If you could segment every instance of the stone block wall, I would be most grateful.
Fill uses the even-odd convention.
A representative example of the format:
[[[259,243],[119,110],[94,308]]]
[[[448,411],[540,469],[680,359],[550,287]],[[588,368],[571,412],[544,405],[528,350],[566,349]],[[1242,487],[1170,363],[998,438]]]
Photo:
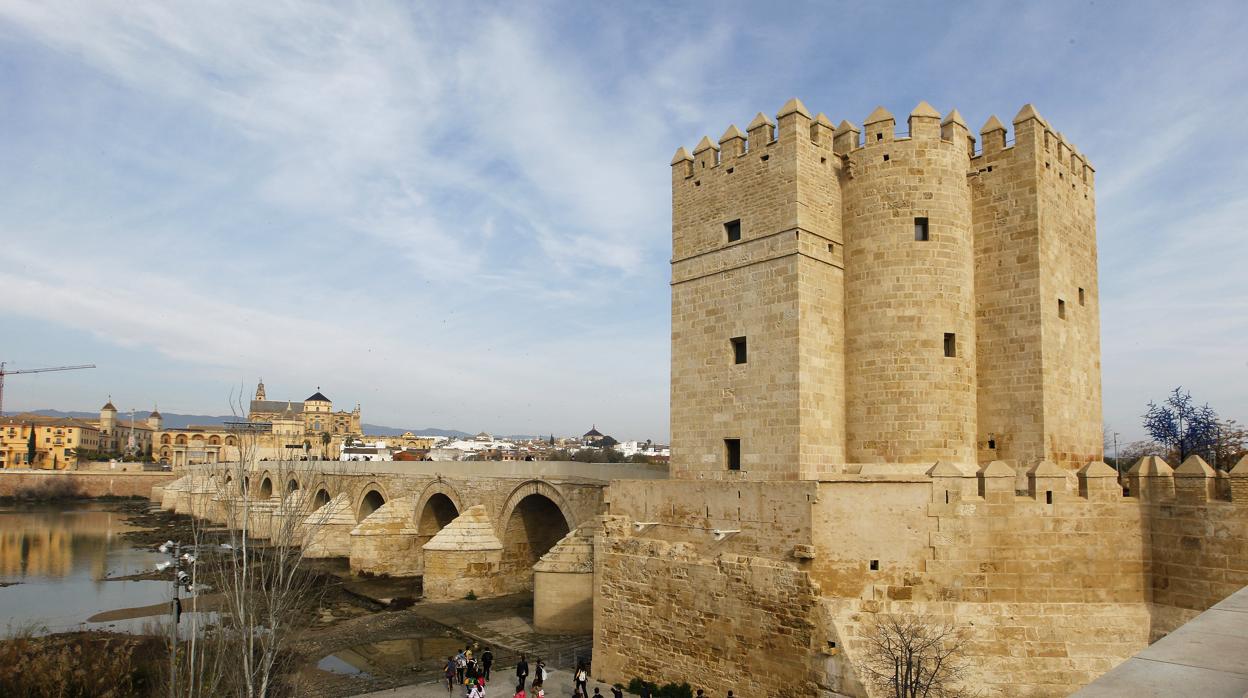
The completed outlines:
[[[125,472],[20,471],[16,470],[0,470],[0,497],[10,497],[22,490],[56,481],[66,481],[74,483],[85,497],[138,497],[147,498],[151,496],[153,487],[162,487],[179,477],[171,473]]]
[[[1248,582],[1248,486],[1248,461],[1230,474],[1228,489],[1213,472],[1186,464],[1171,475],[1163,462],[1141,470],[1159,474],[1133,476],[1138,497],[1126,497],[1111,468],[1092,463],[1076,477],[1049,463],[1027,473],[1028,494],[1017,494],[1015,471],[998,461],[972,475],[942,463],[928,475],[862,475],[805,483],[614,483],[609,494],[610,527],[596,543],[595,658],[606,656],[613,672],[635,665],[674,680],[703,664],[714,669],[718,656],[740,657],[766,642],[788,644],[765,649],[805,655],[815,685],[834,694],[865,696],[853,664],[872,619],[882,613],[923,614],[952,619],[970,630],[971,680],[993,696],[1065,696]],[[786,695],[779,675],[711,686],[744,694]],[[646,639],[675,646],[693,637],[724,638],[712,653],[651,652]],[[775,598],[769,584],[784,589],[785,605],[807,608],[807,626],[789,628],[785,614],[767,605]],[[686,605],[693,609],[668,630],[665,621],[633,620],[632,615],[666,619]],[[761,569],[759,587],[733,575],[739,562],[747,570]],[[741,627],[769,627],[764,637],[740,631]]]
[[[811,659],[816,635],[815,616],[819,596],[808,575],[787,564],[765,559],[724,554],[709,558],[690,544],[633,537],[629,520],[609,517],[596,540],[596,570],[594,674],[603,681],[627,683],[636,676],[654,682],[695,683],[712,695],[722,695],[730,689],[742,696],[775,696],[783,698],[816,695],[819,678]]]

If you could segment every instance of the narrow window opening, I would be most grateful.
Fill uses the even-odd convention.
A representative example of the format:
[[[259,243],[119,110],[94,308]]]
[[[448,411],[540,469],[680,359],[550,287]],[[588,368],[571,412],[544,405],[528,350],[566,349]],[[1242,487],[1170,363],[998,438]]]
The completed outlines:
[[[701,163],[701,167],[704,169],[706,166],[706,162],[704,161]]]
[[[1046,504],[1052,504],[1053,502],[1053,495],[1052,491],[1046,491]]]
[[[1085,305],[1085,290],[1082,288],[1078,288],[1078,301],[1081,306]]]
[[[956,357],[956,333],[945,333],[943,341],[944,355],[946,357]]]
[[[834,641],[828,641],[828,645],[829,649],[834,649],[837,647],[837,643]]]
[[[728,168],[727,171],[728,174],[730,174],[734,173],[735,169],[736,168]]]
[[[890,158],[889,154],[884,154],[883,157],[883,161],[887,162],[888,160],[889,162]]]
[[[1046,165],[1046,169],[1050,169],[1051,168],[1051,164],[1050,162],[1046,162],[1045,165]]]
[[[1058,315],[1060,319],[1066,319],[1066,302],[1062,299],[1058,299]]]
[[[880,141],[882,141],[883,136],[882,131],[881,133],[877,133],[877,142]]]
[[[728,242],[740,241],[741,237],[741,224],[739,219],[724,223],[724,227]]]
[[[996,448],[996,444],[995,439],[989,439],[987,445],[989,450],[995,450]]]
[[[826,157],[821,157],[820,159],[820,163],[823,164],[825,164],[827,160],[826,161]]]
[[[694,184],[696,185],[694,186],[700,186],[700,180],[695,180]]]
[[[947,489],[944,494],[945,501],[946,505],[950,503],[950,493]]]
[[[747,346],[747,337],[737,337],[729,339],[733,350],[734,364],[746,364],[748,359]]]
[[[831,255],[835,253],[835,243],[828,243],[827,247],[828,251]]]
[[[741,467],[741,450],[740,439],[724,439],[727,465],[728,470],[740,471]]]
[[[987,171],[990,172],[994,171],[993,170],[993,165],[992,167],[991,165],[987,167]]]
[[[879,560],[870,560],[869,567],[870,571],[879,571]]]
[[[761,158],[762,161],[768,161],[769,159],[769,155],[762,155]]]
[[[928,218],[924,217],[919,217],[914,219],[914,239],[917,241],[927,241],[930,239],[929,232],[929,225]]]

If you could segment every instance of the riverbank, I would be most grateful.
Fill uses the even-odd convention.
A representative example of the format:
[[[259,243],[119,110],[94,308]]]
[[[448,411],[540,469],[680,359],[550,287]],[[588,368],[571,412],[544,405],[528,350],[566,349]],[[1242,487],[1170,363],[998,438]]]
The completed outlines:
[[[532,596],[525,594],[495,599],[433,603],[422,602],[420,579],[360,576],[352,574],[346,559],[308,559],[303,564],[314,576],[318,598],[302,632],[290,647],[295,695],[319,698],[336,698],[440,679],[445,656],[464,646],[492,647],[498,664],[513,663],[520,652],[546,657],[549,666],[569,665],[589,651],[589,636],[543,636],[531,628]],[[45,525],[72,526],[73,535],[106,535],[116,556],[127,550],[144,560],[138,567],[91,563],[93,589],[107,591],[117,585],[162,583],[157,589],[166,590],[171,572],[153,569],[164,557],[153,553],[167,539],[185,543],[194,539],[192,518],[168,512],[147,500],[125,499],[103,503],[98,500],[83,500],[10,511]],[[164,663],[166,639],[158,634],[144,637],[143,632],[167,624],[169,606],[161,590],[155,598],[136,598],[130,603],[99,606],[78,620],[93,623],[117,623],[116,627],[46,634],[29,640],[27,647],[58,652],[60,647],[77,646],[81,652],[101,652],[107,638],[128,638]],[[225,533],[218,525],[199,529],[200,539],[211,544]],[[210,593],[203,595],[201,610],[221,611],[220,601]],[[64,541],[66,554],[72,549],[64,532],[46,539]],[[23,585],[33,587],[50,583],[47,576]],[[95,656],[82,658],[82,667],[104,660]],[[0,695],[24,695],[12,692],[0,681]],[[69,523],[84,516],[83,507],[96,519]],[[114,630],[125,627],[135,635],[120,635]]]
[[[50,492],[63,492],[62,498],[82,497],[91,498],[150,498],[153,487],[165,485],[180,477],[181,473],[164,472],[82,471],[0,469],[0,501],[8,498],[16,501],[29,493]]]

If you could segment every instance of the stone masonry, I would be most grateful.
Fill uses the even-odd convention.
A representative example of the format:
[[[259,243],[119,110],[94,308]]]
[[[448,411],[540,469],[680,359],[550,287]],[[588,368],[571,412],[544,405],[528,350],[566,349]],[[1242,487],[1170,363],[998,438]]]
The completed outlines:
[[[1101,391],[1093,171],[1085,158],[1028,104],[1013,118],[1013,134],[994,116],[974,138],[956,109],[943,116],[925,102],[915,107],[902,134],[888,110],[876,109],[860,127],[811,114],[794,98],[772,120],[760,113],[743,133],[735,127],[673,157],[672,364],[672,481],[614,481],[605,494],[606,513],[595,536],[594,670],[602,680],[698,681],[712,695],[871,696],[860,669],[867,638],[880,614],[921,615],[951,622],[968,632],[969,685],[988,696],[1058,697],[1069,694],[1248,583],[1248,458],[1227,474],[1194,457],[1174,468],[1157,458],[1143,459],[1122,478],[1101,461]]]
[[[995,116],[984,126],[980,152],[956,109],[944,117],[924,102],[910,114],[906,134],[897,134],[894,116],[880,107],[859,127],[811,116],[799,100],[791,100],[778,113],[778,126],[760,113],[743,133],[731,126],[717,144],[705,137],[691,154],[682,147],[673,159],[672,364],[671,404],[674,477],[729,479],[794,479],[844,471],[853,464],[1004,461],[1016,468],[1046,459],[1072,471],[1101,456],[1099,336],[1092,167],[1028,105],[1015,116],[1013,144]],[[729,468],[729,439],[739,442],[739,468]]]

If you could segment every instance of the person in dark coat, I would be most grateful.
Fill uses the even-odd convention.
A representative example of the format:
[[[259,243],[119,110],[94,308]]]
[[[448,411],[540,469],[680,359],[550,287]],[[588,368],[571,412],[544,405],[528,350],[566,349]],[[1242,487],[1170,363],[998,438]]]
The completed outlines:
[[[483,672],[483,678],[488,682],[490,679],[490,673],[494,658],[490,648],[487,646],[481,656],[481,661]]]
[[[529,667],[526,654],[522,654],[521,657],[516,666],[516,676],[518,680],[518,685],[522,687],[525,685],[529,671]]]

